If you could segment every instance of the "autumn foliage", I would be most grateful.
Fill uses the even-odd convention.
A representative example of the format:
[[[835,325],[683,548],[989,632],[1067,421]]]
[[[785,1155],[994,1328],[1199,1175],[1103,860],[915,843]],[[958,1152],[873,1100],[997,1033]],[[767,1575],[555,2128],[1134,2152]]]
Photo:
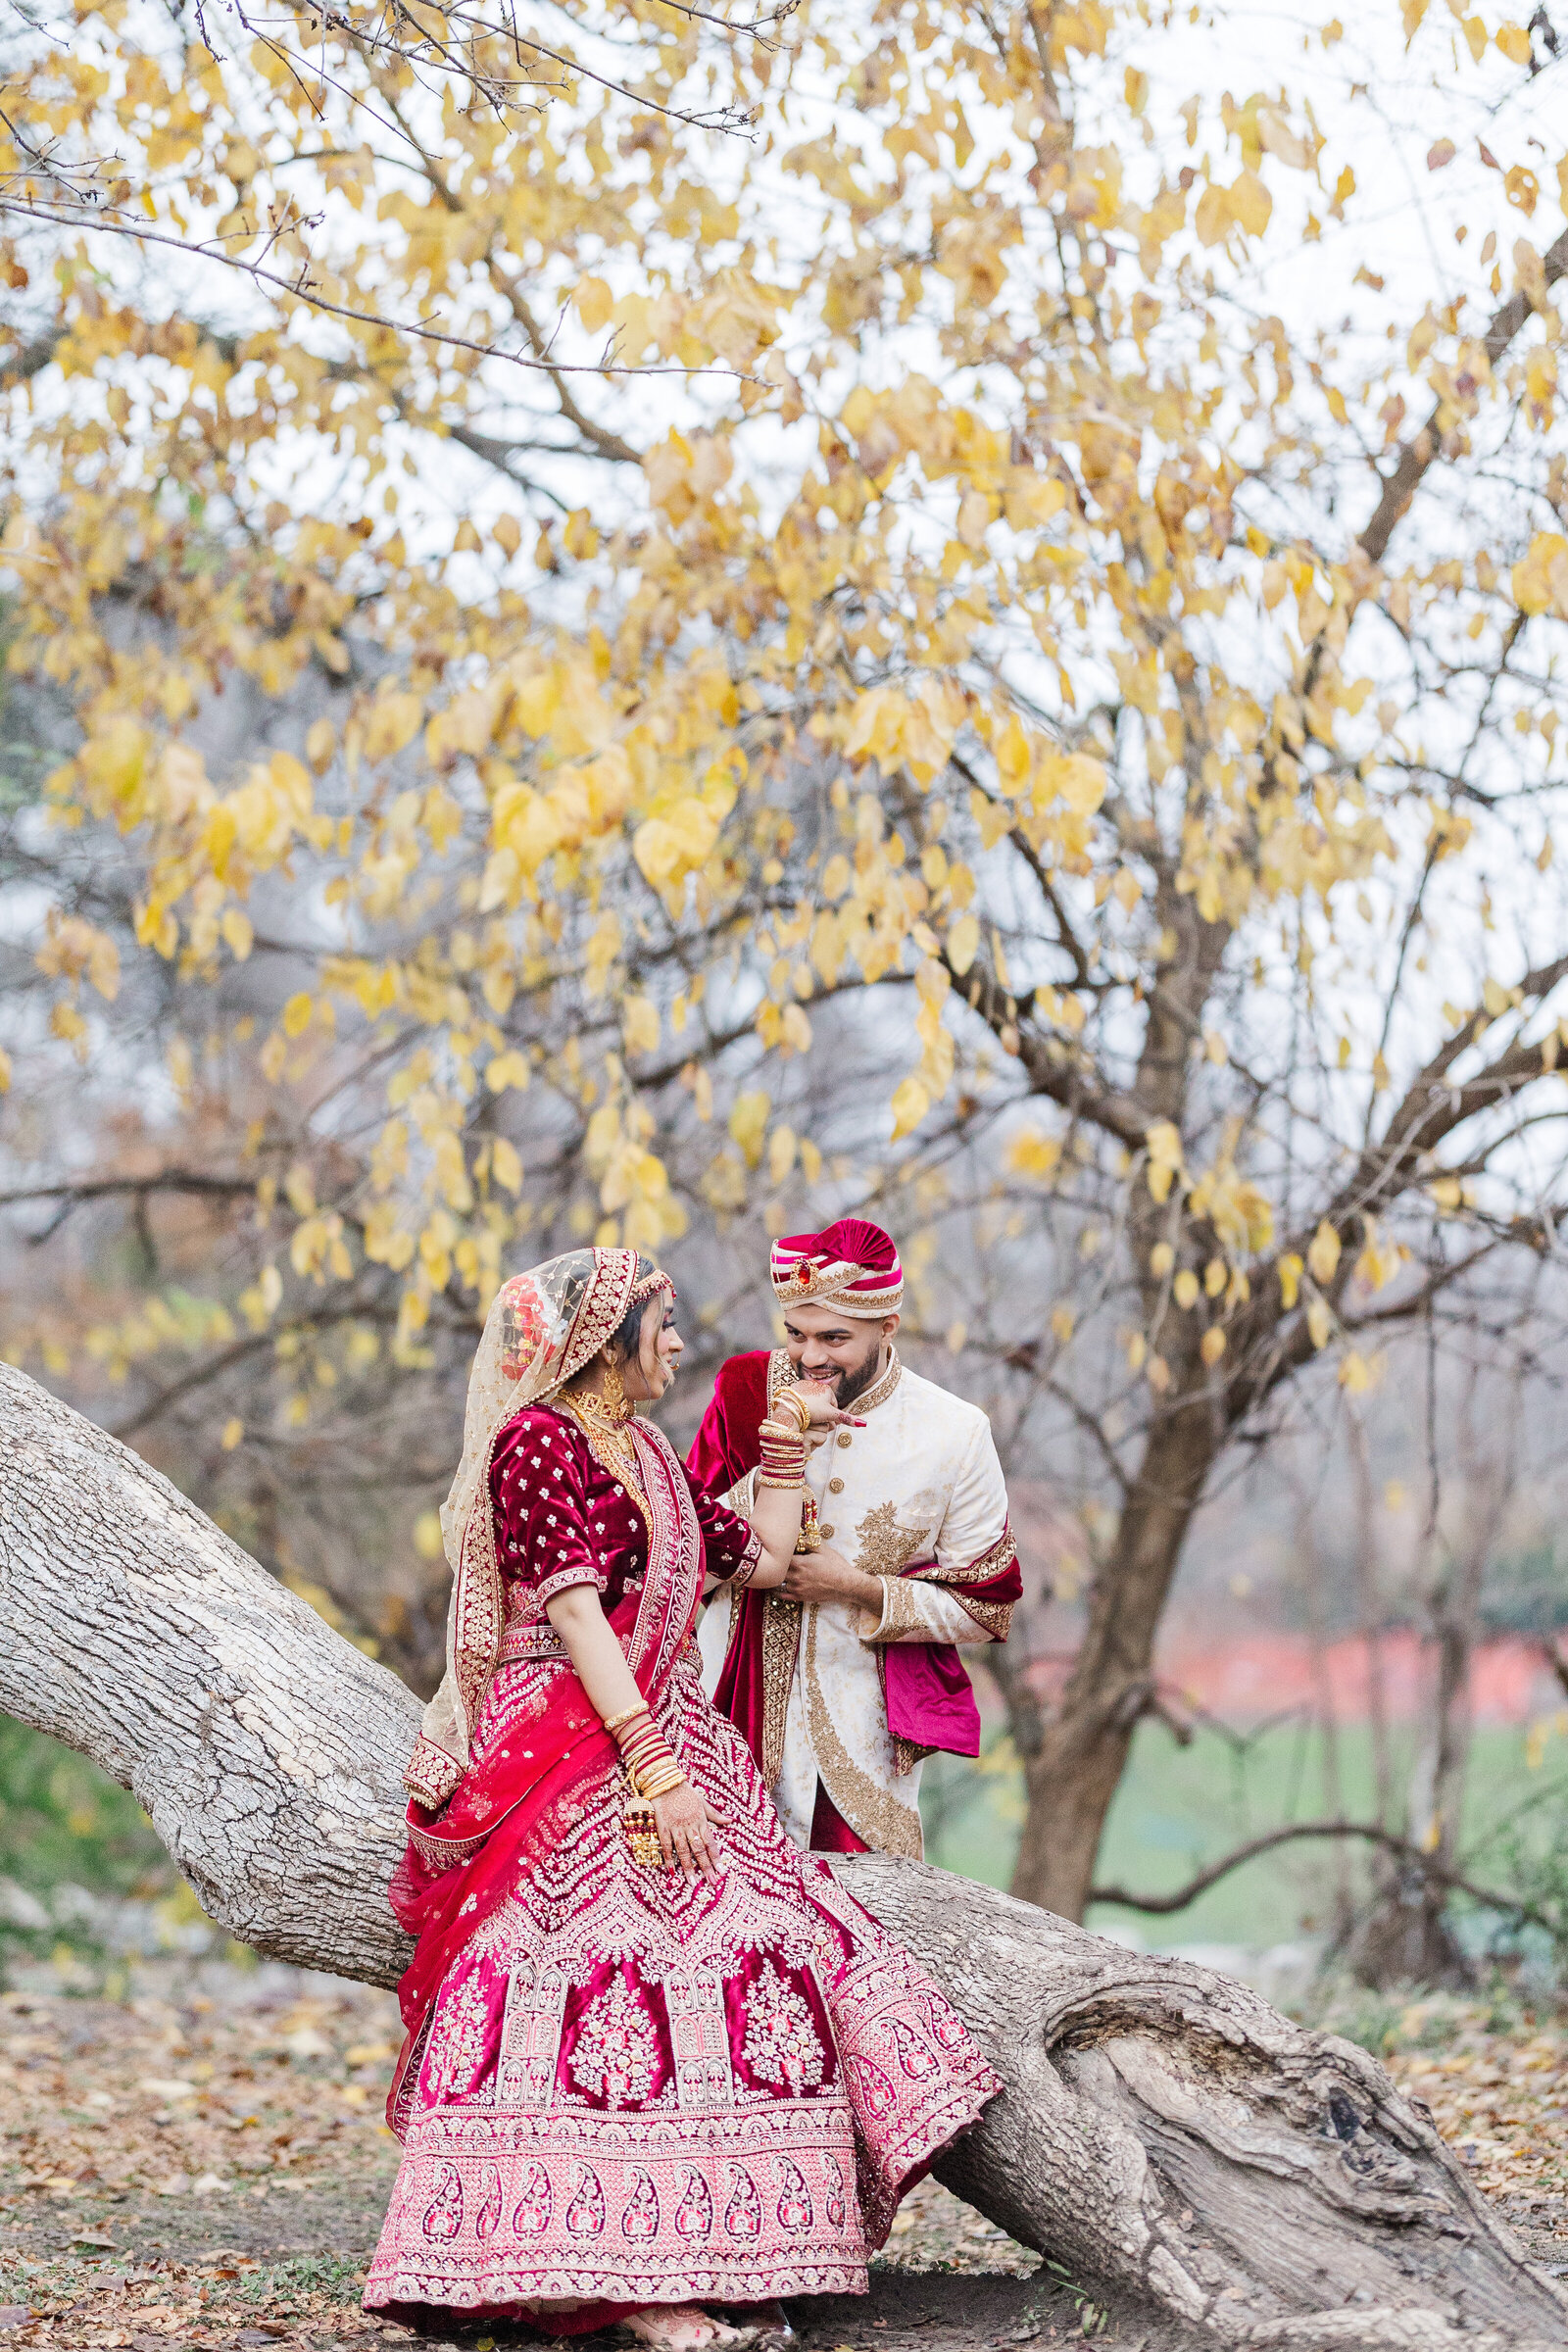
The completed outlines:
[[[259,34],[241,17],[51,1],[10,47],[0,280],[10,277],[4,545],[14,708],[46,712],[60,755],[12,813],[40,913],[12,1048],[13,1099],[93,1083],[96,1120],[155,1035],[165,1092],[131,1174],[208,1173],[213,1241],[175,1308],[152,1271],[15,1299],[3,1343],[15,1357],[193,1397],[239,1464],[318,1422],[384,1350],[411,1375],[481,1312],[503,1267],[572,1233],[701,1254],[725,1219],[794,1220],[877,1185],[909,1242],[979,1202],[980,1241],[913,1255],[927,1330],[956,1329],[956,1378],[1032,1383],[1028,1410],[1095,1424],[1089,1472],[1111,1505],[1078,1680],[1049,1724],[1012,1692],[1039,1786],[1069,1791],[1041,1830],[1028,1890],[1078,1906],[1188,1523],[1217,1455],[1296,1377],[1325,1364],[1352,1396],[1374,1382],[1386,1337],[1496,1249],[1551,1246],[1560,1169],[1558,732],[1568,511],[1557,399],[1567,171],[1541,139],[1555,51],[1496,13],[1378,0],[1352,31],[1328,19],[1250,95],[1225,90],[1225,14],[1128,4],[807,6],[752,34],[655,3],[571,9],[571,41],[513,49],[471,12],[421,13],[424,43],[379,44],[368,11]],[[1377,74],[1420,126],[1421,216],[1378,150]],[[13,1189],[68,1199],[78,1162],[13,1138]]]

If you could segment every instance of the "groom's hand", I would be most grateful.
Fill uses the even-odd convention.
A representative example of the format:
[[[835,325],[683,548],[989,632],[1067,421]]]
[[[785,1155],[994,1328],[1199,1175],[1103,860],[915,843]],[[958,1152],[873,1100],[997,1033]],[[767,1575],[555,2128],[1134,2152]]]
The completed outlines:
[[[881,1580],[854,1567],[841,1553],[826,1544],[814,1552],[796,1555],[791,1562],[782,1589],[786,1597],[802,1602],[847,1601],[879,1617],[884,1603]]]

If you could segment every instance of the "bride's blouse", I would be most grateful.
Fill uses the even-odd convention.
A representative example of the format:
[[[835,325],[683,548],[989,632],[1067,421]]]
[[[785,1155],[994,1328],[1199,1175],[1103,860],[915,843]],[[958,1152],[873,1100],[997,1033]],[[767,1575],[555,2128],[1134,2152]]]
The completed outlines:
[[[573,1586],[590,1585],[598,1591],[607,1611],[640,1591],[647,1564],[647,1527],[642,1512],[622,1485],[596,1458],[580,1426],[567,1413],[538,1405],[526,1407],[506,1424],[496,1441],[490,1474],[497,1556],[504,1582],[507,1634],[543,1619],[547,1600]],[[705,1572],[722,1581],[757,1562],[760,1541],[747,1522],[688,1480],[703,1540]]]

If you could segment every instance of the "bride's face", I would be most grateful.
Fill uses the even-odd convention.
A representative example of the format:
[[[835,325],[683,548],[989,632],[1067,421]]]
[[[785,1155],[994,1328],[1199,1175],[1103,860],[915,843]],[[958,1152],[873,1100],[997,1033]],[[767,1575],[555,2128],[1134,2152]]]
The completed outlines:
[[[675,1379],[684,1344],[676,1328],[674,1307],[666,1293],[661,1292],[650,1300],[642,1319],[637,1359],[623,1368],[622,1376],[627,1396],[635,1401],[656,1401],[665,1394]]]

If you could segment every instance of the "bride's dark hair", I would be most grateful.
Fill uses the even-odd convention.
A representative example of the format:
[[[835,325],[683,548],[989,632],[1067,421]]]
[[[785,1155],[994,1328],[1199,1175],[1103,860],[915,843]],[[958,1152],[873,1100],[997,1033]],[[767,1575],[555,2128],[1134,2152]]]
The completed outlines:
[[[635,1299],[606,1345],[615,1350],[615,1360],[621,1363],[635,1359],[639,1352],[642,1321],[650,1300],[647,1293]],[[634,1281],[639,1287],[658,1271],[653,1260],[639,1254]]]

